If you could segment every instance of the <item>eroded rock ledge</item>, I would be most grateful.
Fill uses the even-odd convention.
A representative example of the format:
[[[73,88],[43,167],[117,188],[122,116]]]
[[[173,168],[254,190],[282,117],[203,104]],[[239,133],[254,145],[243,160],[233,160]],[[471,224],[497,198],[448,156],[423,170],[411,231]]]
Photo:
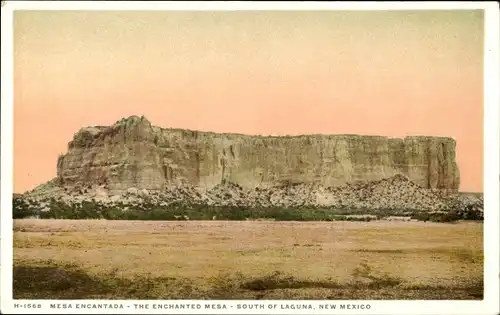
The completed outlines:
[[[377,181],[401,175],[423,188],[458,191],[460,179],[459,172],[455,159],[455,140],[443,137],[409,137],[398,139],[376,136],[342,135],[311,135],[280,137],[251,136],[238,134],[223,134],[175,129],[165,129],[154,126],[144,117],[131,116],[110,126],[86,127],[77,132],[68,146],[68,152],[60,157],[57,164],[57,185],[73,191],[77,191],[99,185],[112,194],[121,194],[131,188],[152,191],[161,191],[186,186],[209,189],[225,183],[233,183],[245,189],[270,189],[275,186],[300,184],[332,187]]]

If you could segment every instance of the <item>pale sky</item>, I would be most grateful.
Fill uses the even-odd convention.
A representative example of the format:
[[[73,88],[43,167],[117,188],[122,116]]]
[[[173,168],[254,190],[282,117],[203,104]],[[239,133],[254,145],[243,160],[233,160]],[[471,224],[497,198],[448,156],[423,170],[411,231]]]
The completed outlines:
[[[144,114],[154,125],[205,131],[269,135],[328,134],[358,134],[400,137],[411,135],[449,136],[457,139],[457,158],[461,175],[461,191],[483,191],[483,11],[452,11],[411,11],[221,12],[107,12],[17,11],[14,18],[14,192],[24,192],[55,177],[57,156],[67,150],[67,144],[81,127],[92,125],[109,125],[123,117]]]

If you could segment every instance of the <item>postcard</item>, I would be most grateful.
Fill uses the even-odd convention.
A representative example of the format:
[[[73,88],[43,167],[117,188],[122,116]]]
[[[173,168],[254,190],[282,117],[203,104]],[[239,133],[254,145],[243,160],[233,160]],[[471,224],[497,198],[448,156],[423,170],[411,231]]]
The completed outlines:
[[[499,31],[498,2],[287,2],[7,1],[2,4],[1,227],[1,312],[14,314],[498,314],[499,288]]]

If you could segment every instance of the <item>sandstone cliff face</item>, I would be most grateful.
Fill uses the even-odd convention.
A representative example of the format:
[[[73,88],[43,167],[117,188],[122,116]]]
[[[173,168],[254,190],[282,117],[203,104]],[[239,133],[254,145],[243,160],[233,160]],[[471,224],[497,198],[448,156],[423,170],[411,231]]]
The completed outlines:
[[[161,128],[153,126],[143,117],[132,116],[107,127],[90,127],[81,129],[69,144],[67,153],[58,159],[57,178],[59,186],[70,188],[82,188],[101,185],[111,192],[123,192],[130,188],[153,190],[162,190],[166,188],[186,185],[209,189],[223,183],[232,182],[244,188],[261,188],[302,183],[326,187],[338,186],[346,184],[380,180],[401,174],[423,188],[458,190],[459,186],[459,173],[455,158],[455,142],[452,138],[432,137],[411,137],[396,139],[374,136],[342,135],[314,135],[287,137],[267,137],[214,133]]]

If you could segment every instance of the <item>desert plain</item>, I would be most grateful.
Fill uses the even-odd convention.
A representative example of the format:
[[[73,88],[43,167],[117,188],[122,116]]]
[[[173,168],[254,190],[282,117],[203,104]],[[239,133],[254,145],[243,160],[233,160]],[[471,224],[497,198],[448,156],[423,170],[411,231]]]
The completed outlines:
[[[483,223],[474,221],[449,223],[384,221],[358,222],[339,221],[334,222],[212,221],[138,221],[14,219],[14,248],[13,293],[15,299],[292,299],[347,299],[390,300],[451,299],[474,300],[483,299]]]

